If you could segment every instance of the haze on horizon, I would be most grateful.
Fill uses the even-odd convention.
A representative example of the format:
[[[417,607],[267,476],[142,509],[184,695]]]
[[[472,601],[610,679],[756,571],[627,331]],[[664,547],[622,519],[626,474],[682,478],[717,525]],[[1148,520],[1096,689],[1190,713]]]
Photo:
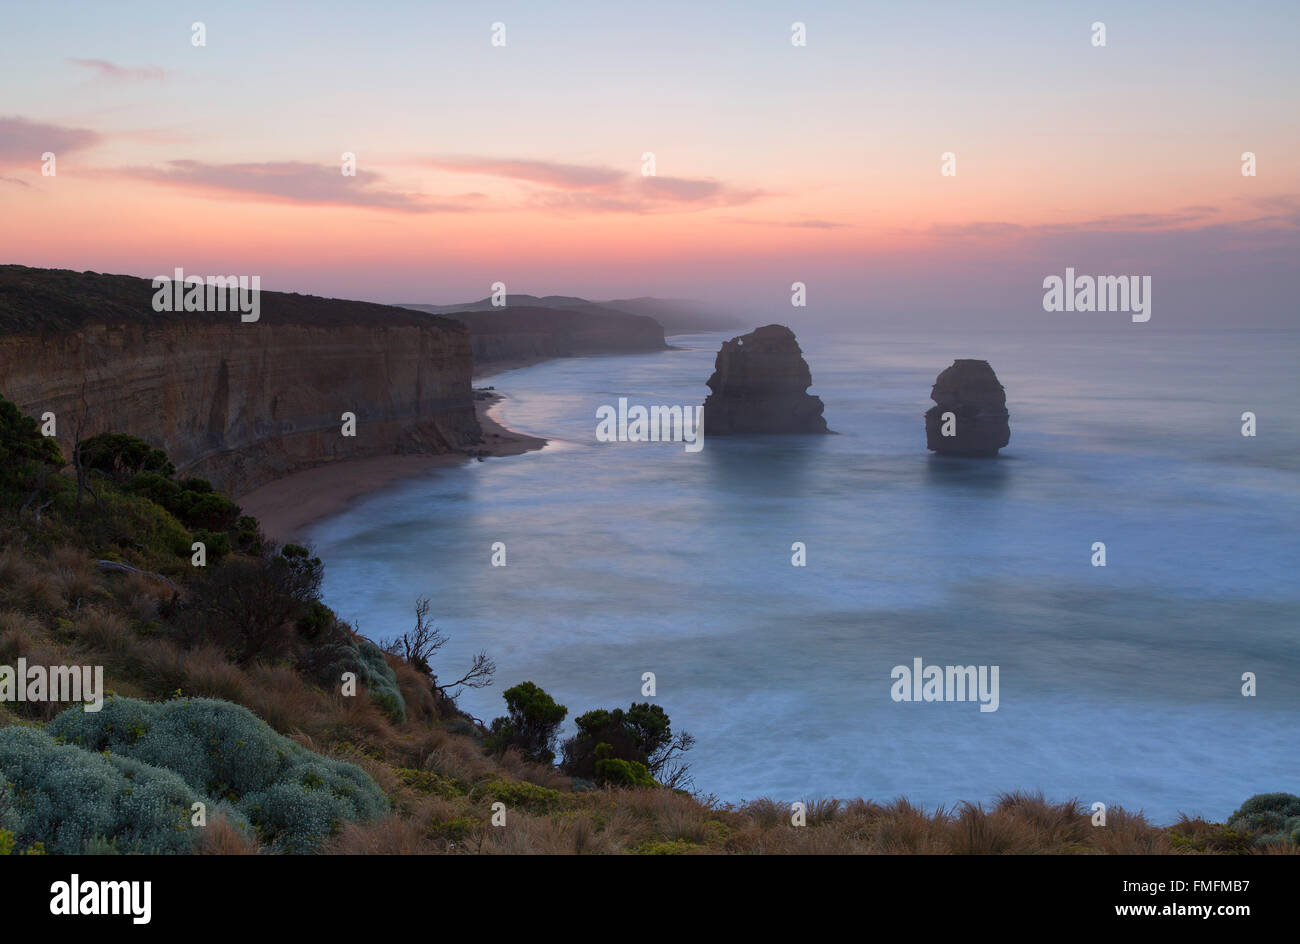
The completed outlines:
[[[1295,3],[985,4],[752,3],[716,11],[677,1],[638,8],[581,2],[445,9],[415,1],[383,5],[225,3],[205,9],[144,2],[125,8],[84,2],[17,6],[6,11],[0,116],[0,262],[153,276],[170,272],[260,274],[263,288],[389,302],[457,303],[484,297],[498,280],[517,293],[698,299],[793,324],[857,323],[881,326],[1094,327],[1125,316],[1042,311],[1042,279],[1072,266],[1079,274],[1151,275],[1154,287],[1152,327],[1296,327],[1295,279],[1300,249],[1299,7]],[[808,285],[808,309],[789,308],[791,282]],[[1241,154],[1256,154],[1257,177],[1241,175]],[[793,22],[806,23],[807,46],[791,45]],[[57,176],[42,176],[42,153],[56,153]],[[342,153],[356,154],[356,177],[340,173]],[[1095,21],[1106,23],[1106,47],[1090,43]],[[940,175],[944,153],[955,154],[957,176]],[[192,45],[193,22],[204,22],[206,46]],[[655,176],[642,176],[644,152],[655,154]],[[492,45],[493,23],[505,24],[505,46]]]

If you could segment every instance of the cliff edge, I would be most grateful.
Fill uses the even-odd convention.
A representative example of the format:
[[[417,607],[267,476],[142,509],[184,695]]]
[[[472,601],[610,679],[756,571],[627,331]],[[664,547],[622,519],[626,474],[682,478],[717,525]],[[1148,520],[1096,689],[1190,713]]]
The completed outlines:
[[[75,438],[109,430],[130,433],[166,450],[182,473],[209,479],[219,490],[238,497],[282,475],[336,460],[394,454],[454,453],[482,441],[471,388],[472,357],[469,332],[462,322],[389,306],[268,291],[260,292],[260,320],[244,324],[238,311],[155,312],[152,303],[155,292],[149,279],[0,265],[0,392],[32,416],[55,413],[59,443],[68,456]],[[343,435],[345,412],[356,415],[355,436]]]

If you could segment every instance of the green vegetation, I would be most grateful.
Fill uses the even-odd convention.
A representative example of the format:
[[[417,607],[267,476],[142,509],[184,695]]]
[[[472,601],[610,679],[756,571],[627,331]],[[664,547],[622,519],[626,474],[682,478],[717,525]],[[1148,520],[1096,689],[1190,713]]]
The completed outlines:
[[[213,699],[180,699],[154,703],[127,698],[109,698],[98,713],[71,708],[54,719],[46,729],[56,740],[117,759],[126,758],[176,773],[190,789],[206,797],[227,800],[258,829],[260,838],[273,849],[294,852],[313,851],[346,821],[369,821],[387,812],[387,799],[375,783],[356,765],[321,756],[277,733],[244,707]]]
[[[61,743],[44,731],[20,726],[0,729],[0,825],[10,834],[9,846],[42,843],[50,853],[79,854],[93,841],[108,842],[115,851],[155,854],[191,852],[198,832],[190,826],[191,806],[202,798],[175,772],[128,757],[109,753],[97,753]]]
[[[687,767],[675,759],[694,745],[694,737],[684,732],[674,738],[669,717],[661,706],[634,702],[626,711],[621,709],[592,711],[576,718],[578,733],[563,744],[563,770],[572,776],[622,786],[650,785],[657,782],[676,787],[688,782]]]
[[[531,681],[525,681],[507,690],[502,694],[507,706],[507,715],[494,719],[486,743],[489,748],[500,754],[511,748],[518,750],[524,757],[537,763],[550,764],[554,759],[559,726],[568,713],[565,706],[556,704],[552,697]]]
[[[37,421],[24,415],[10,401],[0,398],[0,488],[11,501],[21,501],[23,509],[28,508],[33,500],[42,499],[51,493],[50,488],[52,475],[65,463],[54,439],[42,436]]]
[[[1250,798],[1229,817],[1228,827],[1238,833],[1252,835],[1255,842],[1261,845],[1300,845],[1300,796],[1288,793],[1258,794]]]
[[[992,806],[922,812],[906,802],[808,800],[806,827],[791,826],[789,803],[763,799],[733,807],[687,793],[681,755],[693,744],[689,734],[673,732],[667,712],[650,702],[584,713],[554,766],[559,732],[569,710],[531,681],[505,690],[506,714],[486,726],[458,710],[457,688],[488,684],[494,666],[482,652],[460,680],[439,684],[436,657],[446,638],[433,627],[428,600],[416,602],[416,628],[381,649],[337,617],[319,597],[323,564],[307,547],[270,542],[252,519],[198,478],[179,478],[165,456],[141,440],[118,434],[85,439],[71,465],[29,419],[0,397],[0,664],[102,665],[109,697],[99,713],[41,702],[0,703],[0,854],[161,852],[490,853],[1258,853],[1297,852],[1300,799],[1290,793],[1252,796],[1226,825],[1186,819],[1164,829],[1112,806],[1105,829],[1092,827],[1087,807],[1013,794]],[[191,545],[207,544],[207,566],[193,566]],[[205,803],[207,824],[193,825],[193,804]],[[357,676],[357,697],[344,693],[343,675]],[[497,803],[506,807],[505,825],[492,824]]]
[[[525,782],[495,780],[478,786],[477,791],[480,795],[505,803],[509,809],[520,810],[535,814],[546,814],[572,807],[566,795],[556,790]]]

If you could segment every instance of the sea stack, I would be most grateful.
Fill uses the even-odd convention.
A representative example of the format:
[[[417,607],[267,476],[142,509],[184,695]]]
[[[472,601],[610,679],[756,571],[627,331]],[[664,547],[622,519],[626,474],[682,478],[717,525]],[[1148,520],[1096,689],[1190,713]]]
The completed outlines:
[[[1009,441],[1009,416],[1006,406],[1005,391],[987,360],[959,359],[939,374],[930,394],[936,405],[925,413],[927,448],[941,455],[975,457],[994,457]],[[952,413],[946,423],[943,416]]]
[[[830,432],[822,415],[825,406],[820,399],[805,392],[812,382],[811,373],[792,331],[784,326],[772,324],[724,342],[716,358],[714,372],[706,384],[712,392],[704,402],[704,432],[710,436],[744,434],[825,434]]]

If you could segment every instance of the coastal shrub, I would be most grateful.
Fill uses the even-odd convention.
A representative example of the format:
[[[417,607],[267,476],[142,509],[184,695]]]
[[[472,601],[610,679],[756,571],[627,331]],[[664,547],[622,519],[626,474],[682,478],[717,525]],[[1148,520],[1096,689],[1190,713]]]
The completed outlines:
[[[98,713],[87,713],[78,708],[65,711],[49,723],[49,734],[90,751],[107,751],[176,772],[192,789],[213,798],[227,800],[254,825],[274,851],[311,852],[345,821],[366,821],[382,815],[388,808],[387,798],[373,780],[356,765],[318,755],[275,731],[242,706],[214,699],[176,699],[156,704],[127,698],[109,698]]]
[[[504,691],[503,697],[507,705],[507,715],[493,719],[485,746],[500,755],[513,746],[529,759],[544,764],[552,763],[555,756],[554,749],[559,726],[567,715],[567,707],[556,703],[550,695],[529,680]]]
[[[382,651],[370,640],[362,639],[356,647],[358,658],[358,677],[364,682],[372,699],[397,723],[404,723],[406,719],[405,704],[394,672],[387,662]]]
[[[169,562],[190,556],[192,539],[188,530],[167,510],[143,496],[110,489],[102,489],[98,491],[97,514],[82,516],[78,523],[79,533],[86,547],[101,555],[116,553],[141,555],[148,563]],[[60,513],[71,517],[75,510],[75,493],[67,492],[60,495],[57,503]]]
[[[40,843],[52,854],[79,854],[103,847],[106,841],[117,852],[156,854],[191,852],[199,831],[190,825],[192,804],[204,799],[176,773],[121,755],[96,753],[71,744],[61,744],[47,733],[34,728],[13,726],[0,730],[0,826],[12,833],[18,846]],[[233,813],[227,814],[246,827],[243,818]]]
[[[264,542],[257,519],[248,515],[243,515],[237,520],[234,532],[234,539],[236,547],[243,553],[258,556],[263,554]]]
[[[642,785],[647,778],[675,785],[683,776],[685,768],[670,769],[669,762],[675,754],[691,749],[693,738],[685,732],[674,739],[669,716],[660,706],[647,703],[632,703],[626,711],[597,709],[576,718],[578,732],[563,745],[563,770],[569,775],[604,783]]]
[[[233,529],[239,519],[241,510],[239,506],[224,496],[214,492],[201,493],[182,487],[177,507],[172,511],[184,524],[191,528],[224,533]]]
[[[448,800],[452,800],[468,792],[469,787],[463,782],[440,776],[432,771],[420,770],[412,768],[395,768],[394,772],[400,781],[420,793],[434,795]]]
[[[1233,831],[1254,833],[1256,842],[1263,845],[1270,845],[1289,841],[1300,844],[1300,796],[1288,793],[1270,793],[1252,796],[1236,811],[1229,817],[1228,825]]]
[[[141,472],[125,484],[123,490],[129,493],[139,495],[168,510],[178,507],[180,501],[181,489],[177,483],[163,475],[155,472]]]
[[[235,529],[240,518],[240,508],[233,501],[214,491],[213,486],[206,480],[191,478],[178,483],[162,473],[150,470],[137,473],[122,485],[124,491],[147,498],[167,510],[189,528],[225,533]]]
[[[319,647],[311,656],[317,676],[322,683],[337,687],[344,672],[353,672],[365,687],[371,699],[397,724],[405,723],[406,707],[395,672],[388,664],[382,651],[372,641],[347,638]],[[319,617],[313,610],[306,615],[309,622]]]
[[[324,564],[300,545],[287,545],[278,553],[268,546],[261,557],[233,557],[207,568],[206,572],[191,581],[189,605],[181,620],[181,633],[188,645],[212,643],[227,649],[238,661],[245,662],[258,657],[276,658],[287,655],[294,645],[294,626],[318,600]]]
[[[475,792],[492,800],[504,802],[508,809],[525,811],[535,815],[543,815],[563,810],[568,804],[565,795],[559,791],[522,781],[493,780],[475,787]]]
[[[630,761],[612,756],[612,746],[607,743],[601,743],[596,746],[594,767],[598,783],[607,785],[623,787],[651,787],[657,786],[644,763],[636,761]]]
[[[103,433],[84,440],[80,443],[81,463],[86,469],[93,470],[120,484],[142,472],[152,473],[169,478],[175,474],[175,469],[163,451],[136,437],[120,433]]]
[[[323,603],[318,600],[312,602],[296,623],[296,628],[300,636],[309,641],[315,642],[323,639],[336,620],[335,615],[331,609]]]
[[[199,529],[194,531],[192,536],[194,541],[204,543],[206,558],[209,563],[219,563],[231,552],[231,543],[229,535],[223,531],[211,531]]]
[[[51,473],[65,464],[57,444],[52,438],[42,436],[39,423],[35,419],[24,414],[11,402],[0,396],[0,490],[9,495],[19,495],[34,489],[43,490]]]

